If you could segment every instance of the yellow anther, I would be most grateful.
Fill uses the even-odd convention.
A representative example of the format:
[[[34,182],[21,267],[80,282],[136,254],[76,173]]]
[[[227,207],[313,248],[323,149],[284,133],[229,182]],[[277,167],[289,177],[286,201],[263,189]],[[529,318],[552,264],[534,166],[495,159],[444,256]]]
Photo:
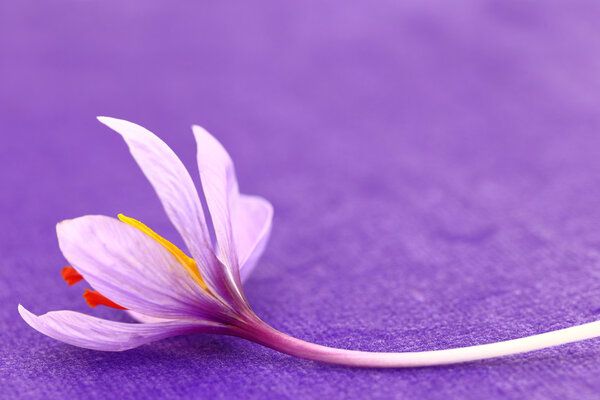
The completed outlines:
[[[185,253],[173,244],[159,235],[141,222],[132,218],[126,216],[122,214],[118,214],[119,220],[138,229],[146,234],[159,243],[169,251],[181,264],[198,284],[206,291],[207,287],[203,280],[196,264],[195,260],[186,255]]]

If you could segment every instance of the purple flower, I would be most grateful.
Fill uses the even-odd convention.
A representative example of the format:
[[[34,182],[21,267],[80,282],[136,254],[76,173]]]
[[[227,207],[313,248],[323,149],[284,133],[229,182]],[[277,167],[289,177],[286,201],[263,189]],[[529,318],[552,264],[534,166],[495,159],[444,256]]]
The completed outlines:
[[[182,237],[190,256],[140,222],[120,214],[118,219],[92,215],[64,221],[56,225],[60,248],[72,267],[63,268],[63,277],[71,286],[84,278],[95,291],[86,290],[84,297],[90,306],[103,305],[124,310],[140,323],[114,322],[71,311],[54,311],[37,317],[19,304],[19,311],[24,320],[35,329],[53,338],[74,345],[95,350],[118,351],[130,349],[152,341],[186,333],[217,333],[241,337],[289,354],[313,360],[354,366],[389,367],[422,366],[462,362],[524,352],[600,336],[600,321],[548,333],[498,343],[447,350],[404,353],[374,353],[330,348],[302,341],[277,331],[262,322],[252,311],[245,297],[242,284],[252,271],[263,251],[269,236],[273,212],[271,204],[263,198],[240,194],[231,158],[219,142],[201,127],[193,126],[198,151],[198,164],[202,184],[217,243],[213,246],[198,193],[188,172],[176,155],[163,141],[142,127],[123,120],[101,117],[100,121],[121,134],[127,143],[133,156],[153,186],[169,218]]]

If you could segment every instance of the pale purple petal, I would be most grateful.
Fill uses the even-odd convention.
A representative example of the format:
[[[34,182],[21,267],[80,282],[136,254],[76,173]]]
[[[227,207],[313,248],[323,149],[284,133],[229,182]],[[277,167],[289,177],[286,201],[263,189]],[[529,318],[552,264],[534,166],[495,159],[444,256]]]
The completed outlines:
[[[123,136],[133,156],[144,173],[153,186],[171,221],[184,239],[186,245],[197,264],[204,281],[211,289],[214,294],[220,297],[226,302],[231,303],[236,290],[232,288],[224,267],[215,256],[211,240],[207,231],[205,219],[198,193],[188,172],[183,164],[173,151],[158,137],[144,128],[128,121],[105,117],[97,117],[100,121]]]
[[[239,191],[232,160],[222,145],[204,129],[195,125],[193,129],[197,144],[197,159],[202,186],[215,231],[217,242],[217,256],[228,269],[231,277],[236,284],[241,286],[239,275],[239,263],[234,241],[234,235],[232,231],[230,207],[239,201]]]
[[[181,161],[168,145],[151,132],[136,124],[123,120],[106,117],[98,117],[99,121],[121,134],[128,146],[132,155],[155,190],[169,218],[181,235],[192,256],[198,264],[200,269],[213,268],[215,261],[211,240],[206,227],[206,222],[197,190],[187,170]]]
[[[121,351],[131,349],[150,342],[177,335],[193,333],[225,333],[227,329],[217,324],[200,321],[196,322],[188,321],[175,321],[139,324],[140,323],[125,323],[106,320],[73,311],[53,311],[40,316],[36,316],[27,310],[23,306],[19,305],[18,309],[21,316],[31,327],[44,334],[57,340],[76,346],[95,350],[110,351]]]
[[[124,307],[150,316],[162,318],[196,318],[207,319],[218,316],[223,310],[223,306],[203,290],[173,255],[156,241],[141,231],[116,219],[104,216],[86,216],[75,219],[63,221],[56,226],[60,247],[65,257],[92,287],[111,300]]]
[[[171,319],[161,318],[149,316],[141,313],[130,310],[126,310],[127,313],[135,320],[142,323],[148,323],[165,322],[174,321]]]
[[[240,195],[239,201],[236,207],[232,207],[232,221],[234,237],[237,252],[240,263],[240,271],[242,283],[246,280],[253,270],[258,260],[264,251],[270,235],[273,213],[273,207],[266,199],[255,196]]]
[[[264,249],[270,232],[273,209],[269,202],[259,197],[240,195],[233,162],[225,149],[216,139],[200,126],[194,125],[193,130],[197,144],[197,153],[198,165],[203,189],[214,227],[217,240],[217,256],[228,268],[233,279],[237,284],[241,285],[239,274],[245,279],[251,272]]]

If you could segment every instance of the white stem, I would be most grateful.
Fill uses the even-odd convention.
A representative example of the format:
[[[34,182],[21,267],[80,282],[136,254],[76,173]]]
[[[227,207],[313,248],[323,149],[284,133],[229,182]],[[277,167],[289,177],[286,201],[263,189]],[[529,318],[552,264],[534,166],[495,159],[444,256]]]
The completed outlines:
[[[347,366],[392,368],[399,367],[418,367],[459,363],[498,357],[527,352],[598,337],[600,336],[600,321],[594,322],[527,337],[488,344],[434,351],[408,352],[397,353],[371,352],[337,349],[306,342],[292,337],[275,330],[264,323],[254,325],[251,329],[241,336],[282,352],[302,358]]]

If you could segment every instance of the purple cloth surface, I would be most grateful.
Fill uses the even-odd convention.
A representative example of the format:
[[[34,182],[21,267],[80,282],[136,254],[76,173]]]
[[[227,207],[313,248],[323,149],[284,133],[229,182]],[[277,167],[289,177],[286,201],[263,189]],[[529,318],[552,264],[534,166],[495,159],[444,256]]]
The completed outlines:
[[[503,398],[598,398],[600,387],[600,341],[595,340],[517,356],[462,365],[420,369],[376,370],[343,368],[296,359],[236,338],[196,335],[168,339],[122,353],[101,353],[69,346],[39,334],[24,323],[16,311],[19,302],[37,314],[52,310],[71,309],[121,321],[131,320],[118,310],[88,308],[81,297],[84,286],[66,287],[58,272],[66,264],[58,248],[54,225],[60,220],[87,214],[131,215],[181,244],[150,187],[119,137],[95,120],[96,114],[125,118],[151,129],[172,146],[196,177],[191,123],[203,125],[223,142],[235,160],[242,191],[270,198],[276,209],[272,238],[263,258],[245,287],[250,304],[262,319],[288,334],[321,344],[354,349],[386,351],[417,351],[495,342],[592,321],[600,316],[600,6],[598,2],[485,2],[304,2],[168,3],[153,2],[17,1],[0,3],[0,398],[49,398],[362,398],[476,399]]]

